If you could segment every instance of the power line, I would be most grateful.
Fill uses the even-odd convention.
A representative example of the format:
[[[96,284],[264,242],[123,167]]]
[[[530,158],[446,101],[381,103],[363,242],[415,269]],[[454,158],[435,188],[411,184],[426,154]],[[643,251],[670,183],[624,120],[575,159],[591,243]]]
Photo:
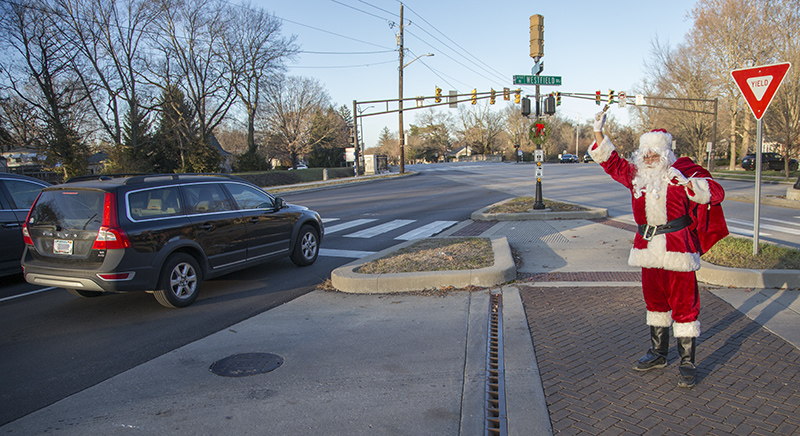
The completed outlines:
[[[384,64],[393,63],[397,60],[392,60],[390,61],[377,62],[373,63],[356,65],[331,66],[292,66],[291,68],[315,69],[319,69],[336,68],[336,69],[347,68],[369,67],[375,65],[380,65]]]
[[[498,77],[503,77],[503,80],[506,80],[504,75],[487,64],[482,61],[460,45],[452,39],[442,32],[435,26],[434,26],[418,13],[411,8],[407,6],[406,7],[413,13],[417,16],[425,23],[429,26],[434,29],[440,34],[446,38],[462,50],[471,56],[476,60],[498,75]],[[426,31],[422,27],[421,30]],[[431,34],[427,30],[426,33]],[[439,39],[431,35],[433,37],[438,40]]]

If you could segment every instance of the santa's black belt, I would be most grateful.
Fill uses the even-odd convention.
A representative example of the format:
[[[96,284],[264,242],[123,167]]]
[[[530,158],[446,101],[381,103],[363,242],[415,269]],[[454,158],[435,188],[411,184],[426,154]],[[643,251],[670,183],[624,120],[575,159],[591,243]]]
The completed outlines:
[[[656,235],[678,231],[688,226],[693,222],[689,215],[685,215],[681,217],[670,221],[665,224],[654,226],[648,224],[640,225],[638,227],[638,232],[645,240],[649,241]]]

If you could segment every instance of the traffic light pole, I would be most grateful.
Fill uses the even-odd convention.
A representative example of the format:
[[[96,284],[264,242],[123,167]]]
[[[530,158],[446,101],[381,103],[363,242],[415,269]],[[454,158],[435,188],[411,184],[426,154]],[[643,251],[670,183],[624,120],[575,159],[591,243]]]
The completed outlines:
[[[541,177],[537,177],[536,188],[536,194],[535,201],[533,207],[534,210],[540,210],[545,209],[545,205],[543,202]],[[536,98],[535,107],[535,121],[538,121],[540,114],[539,109],[540,87],[539,85],[536,85],[535,98]],[[542,162],[537,160],[537,168],[541,169]],[[537,144],[537,150],[541,150],[541,144]],[[535,74],[538,75],[539,73]]]

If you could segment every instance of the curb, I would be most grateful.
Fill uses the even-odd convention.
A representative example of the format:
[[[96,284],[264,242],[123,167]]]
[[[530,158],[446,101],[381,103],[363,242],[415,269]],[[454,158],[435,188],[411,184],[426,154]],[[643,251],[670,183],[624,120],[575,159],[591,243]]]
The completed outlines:
[[[721,286],[741,288],[755,288],[796,289],[800,288],[800,270],[764,270],[724,267],[712,264],[705,261],[701,260],[701,268],[696,272],[697,280],[709,284]]]
[[[495,259],[493,266],[479,269],[382,274],[361,274],[353,271],[358,267],[373,260],[381,258],[395,251],[413,244],[415,240],[409,241],[379,252],[333,270],[331,274],[331,280],[333,287],[342,292],[353,293],[385,293],[418,291],[426,289],[448,287],[462,288],[469,286],[490,287],[516,280],[516,269],[508,242],[506,237],[491,239]]]
[[[510,221],[576,219],[587,219],[608,218],[608,211],[604,208],[597,208],[578,205],[578,204],[559,201],[563,203],[573,204],[577,206],[584,207],[589,210],[555,212],[548,208],[540,210],[532,210],[528,212],[518,213],[486,213],[486,211],[495,206],[503,204],[514,199],[512,198],[496,203],[481,209],[471,214],[472,221]]]

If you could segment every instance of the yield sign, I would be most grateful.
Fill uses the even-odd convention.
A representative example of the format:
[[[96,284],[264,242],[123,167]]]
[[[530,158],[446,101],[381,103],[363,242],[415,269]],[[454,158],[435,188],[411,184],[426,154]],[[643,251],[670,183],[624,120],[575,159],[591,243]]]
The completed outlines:
[[[791,64],[785,63],[766,65],[732,71],[731,74],[738,86],[757,120],[761,119],[769,106]]]

